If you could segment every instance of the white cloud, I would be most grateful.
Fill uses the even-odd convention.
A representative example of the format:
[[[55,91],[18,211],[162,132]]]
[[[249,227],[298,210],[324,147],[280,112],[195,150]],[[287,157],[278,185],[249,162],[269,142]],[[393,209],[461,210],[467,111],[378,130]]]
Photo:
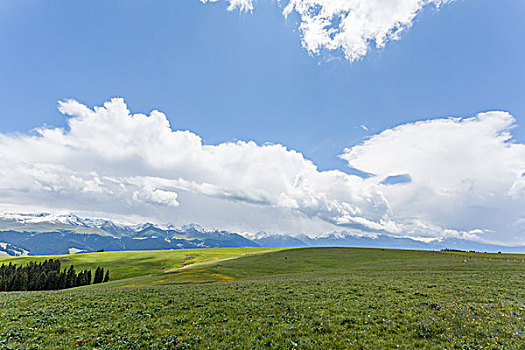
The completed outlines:
[[[0,208],[11,211],[15,208],[89,212],[102,216],[128,218],[143,218],[159,222],[172,221],[180,225],[190,222],[244,232],[265,231],[301,233],[314,233],[343,228],[356,232],[381,232],[424,239],[435,237],[465,237],[497,242],[525,243],[525,195],[525,145],[514,142],[510,133],[515,118],[504,112],[484,113],[472,118],[437,119],[408,124],[384,131],[349,149],[341,156],[352,166],[373,175],[365,179],[336,170],[321,171],[301,154],[278,144],[259,145],[242,141],[210,145],[203,144],[201,138],[192,132],[173,129],[164,114],[155,110],[148,115],[131,113],[122,99],[113,99],[102,106],[91,109],[75,101],[60,102],[59,111],[69,116],[67,128],[40,128],[36,135],[0,135]],[[402,176],[410,181],[383,181],[388,177]]]
[[[522,174],[525,170],[525,145],[515,142],[510,133],[515,121],[510,114],[503,112],[480,113],[474,118],[454,118],[430,120],[403,125],[385,131],[354,147],[347,149],[341,157],[349,162],[350,166],[375,174],[378,181],[394,175],[409,174],[411,182],[393,186],[384,186],[382,192],[399,219],[413,217],[445,227],[453,227],[460,230],[471,230],[477,227],[497,232],[500,237],[490,237],[496,239],[517,234],[524,235],[524,231],[518,232],[517,227],[525,209],[524,183]]]
[[[253,9],[253,1],[251,0],[228,0],[229,2],[228,10],[231,11],[235,9],[238,9],[242,11],[252,11]],[[199,0],[203,3],[211,3],[216,2],[219,0]]]
[[[437,8],[443,4],[455,0],[284,0],[279,3],[285,4],[283,13],[286,17],[295,12],[299,17],[299,28],[302,34],[302,46],[312,54],[318,54],[324,51],[342,50],[346,58],[351,61],[355,61],[365,56],[372,46],[382,48],[390,41],[399,39],[403,31],[412,26],[415,18],[425,7],[431,5]],[[238,9],[242,11],[253,11],[253,0],[226,0],[230,3],[229,10]],[[200,0],[204,2],[215,2],[219,0]]]
[[[200,137],[188,131],[172,130],[164,114],[154,110],[150,115],[131,114],[122,99],[114,99],[101,107],[89,108],[73,100],[59,103],[59,110],[69,117],[68,128],[40,128],[37,136],[14,135],[0,135],[0,195],[6,206],[30,204],[35,206],[86,211],[106,212],[113,214],[150,216],[160,221],[197,222],[210,225],[222,225],[224,220],[245,230],[297,230],[306,231],[331,228],[340,217],[361,217],[382,218],[389,209],[381,194],[363,179],[336,171],[319,172],[314,164],[299,153],[277,144],[258,145],[253,142],[233,142],[216,145],[204,145]]]

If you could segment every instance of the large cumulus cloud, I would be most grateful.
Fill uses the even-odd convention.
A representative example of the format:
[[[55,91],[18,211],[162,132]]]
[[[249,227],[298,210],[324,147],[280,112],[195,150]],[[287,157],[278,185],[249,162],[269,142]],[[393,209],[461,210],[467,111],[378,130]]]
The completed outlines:
[[[287,17],[293,13],[299,17],[299,28],[302,34],[302,44],[311,54],[317,54],[323,51],[341,50],[349,61],[355,61],[366,55],[372,46],[382,49],[390,40],[398,40],[402,32],[412,25],[416,16],[428,5],[436,7],[454,0],[289,0],[281,2],[284,6],[283,14]],[[229,4],[228,10],[238,9],[242,11],[252,11],[254,7],[254,0],[227,0]],[[219,0],[200,0],[204,2],[215,2]]]
[[[277,144],[258,145],[253,142],[233,142],[216,145],[205,145],[199,136],[189,131],[173,130],[164,114],[154,110],[150,115],[131,114],[123,100],[114,98],[102,107],[89,108],[73,100],[59,103],[59,111],[69,116],[67,129],[57,128],[42,128],[37,130],[37,135],[0,135],[0,194],[6,207],[15,205],[76,210],[152,217],[159,221],[198,222],[211,225],[240,225],[239,229],[315,230],[345,221],[349,226],[364,227],[374,225],[388,213],[388,205],[374,183],[337,171],[320,172],[312,162],[304,158],[302,154]],[[305,220],[308,227],[297,228],[297,223]]]
[[[525,146],[513,140],[511,133],[515,120],[510,114],[503,112],[488,112],[469,118],[451,118],[422,121],[403,125],[382,132],[359,145],[347,149],[341,157],[348,161],[349,165],[374,174],[378,181],[395,175],[405,175],[411,182],[392,186],[386,185],[381,189],[400,221],[411,218],[458,230],[473,230],[478,227],[486,232],[479,237],[491,240],[525,241],[523,226],[525,203],[524,189],[525,155]]]
[[[321,171],[300,153],[280,145],[239,141],[207,146],[196,133],[172,128],[163,112],[153,111],[148,115],[131,113],[122,99],[114,99],[99,107],[91,108],[72,100],[61,102],[58,109],[68,117],[68,128],[39,128],[34,134],[0,135],[0,210],[67,210],[128,219],[135,218],[182,224],[192,222],[244,232],[266,231],[316,234],[324,231],[344,229],[361,233],[375,234],[381,232],[393,235],[423,238],[460,237],[507,243],[524,243],[525,225],[525,178],[525,146],[512,140],[511,130],[516,120],[506,112],[483,113],[471,118],[436,119],[407,124],[386,130],[346,150],[341,156],[349,165],[373,175],[363,178],[336,170]]]

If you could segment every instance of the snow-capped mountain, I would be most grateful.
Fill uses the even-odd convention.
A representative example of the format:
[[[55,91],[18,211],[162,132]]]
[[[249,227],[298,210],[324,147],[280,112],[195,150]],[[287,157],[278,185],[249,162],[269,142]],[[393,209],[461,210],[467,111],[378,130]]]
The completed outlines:
[[[105,219],[93,218],[83,218],[73,214],[50,214],[46,213],[26,214],[5,213],[0,215],[0,243],[4,243],[5,249],[0,245],[0,253],[12,255],[16,252],[26,252],[31,255],[44,254],[66,254],[70,252],[88,252],[102,249],[107,250],[139,250],[226,247],[258,247],[256,243],[236,233],[224,231],[206,229],[196,224],[191,224],[180,226],[169,224],[162,225],[150,223],[145,223],[134,225],[125,225]]]
[[[90,252],[100,250],[137,250],[228,247],[301,247],[334,246],[438,250],[446,248],[453,249],[495,252],[499,251],[506,252],[525,253],[525,247],[506,247],[459,239],[447,239],[440,241],[424,242],[408,238],[393,237],[385,234],[370,236],[355,234],[344,230],[321,234],[315,237],[303,235],[274,234],[264,232],[239,234],[223,230],[208,229],[196,224],[178,226],[171,223],[163,224],[145,223],[134,225],[126,225],[100,218],[85,218],[72,214],[52,214],[44,213],[30,214],[2,213],[0,217],[0,254],[16,255],[65,254],[73,252]]]
[[[29,213],[0,213],[0,230],[21,230],[29,232],[43,232],[68,231],[86,234],[95,234],[115,236],[119,237],[130,234],[135,231],[128,226],[119,224],[106,219],[92,218],[83,218],[73,214]]]
[[[7,222],[11,222],[16,223],[23,225],[37,224],[41,223],[60,224],[72,225],[81,226],[87,226],[90,220],[91,219],[83,219],[73,214],[61,214],[39,213],[0,213],[0,220]]]
[[[328,247],[332,246],[345,247],[378,248],[410,249],[431,250],[453,249],[467,251],[492,252],[525,253],[525,247],[521,246],[509,247],[472,241],[464,239],[452,238],[425,242],[409,238],[395,237],[384,234],[378,234],[370,236],[355,234],[344,230],[335,232],[321,234],[315,237],[311,237],[306,235],[290,235],[274,234],[263,232],[248,235],[251,240],[261,246],[268,247]]]

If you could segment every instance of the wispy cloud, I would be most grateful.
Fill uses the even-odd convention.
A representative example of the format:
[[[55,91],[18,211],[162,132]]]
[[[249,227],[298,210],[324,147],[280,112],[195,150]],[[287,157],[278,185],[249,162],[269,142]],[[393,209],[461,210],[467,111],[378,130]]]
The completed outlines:
[[[253,1],[251,0],[227,0],[229,3],[228,10],[231,11],[235,9],[238,9],[242,11],[252,11],[254,6],[253,5]],[[211,3],[219,1],[220,0],[199,0],[203,3]]]

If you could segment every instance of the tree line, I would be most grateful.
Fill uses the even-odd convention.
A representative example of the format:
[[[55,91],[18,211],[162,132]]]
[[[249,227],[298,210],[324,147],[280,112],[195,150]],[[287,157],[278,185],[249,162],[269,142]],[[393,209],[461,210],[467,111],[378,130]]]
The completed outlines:
[[[31,262],[24,266],[10,263],[8,265],[2,264],[0,267],[0,291],[24,291],[57,290],[105,282],[109,281],[109,270],[104,271],[103,267],[97,267],[93,280],[91,270],[84,270],[77,273],[73,265],[61,271],[60,260],[49,259],[43,262]]]

